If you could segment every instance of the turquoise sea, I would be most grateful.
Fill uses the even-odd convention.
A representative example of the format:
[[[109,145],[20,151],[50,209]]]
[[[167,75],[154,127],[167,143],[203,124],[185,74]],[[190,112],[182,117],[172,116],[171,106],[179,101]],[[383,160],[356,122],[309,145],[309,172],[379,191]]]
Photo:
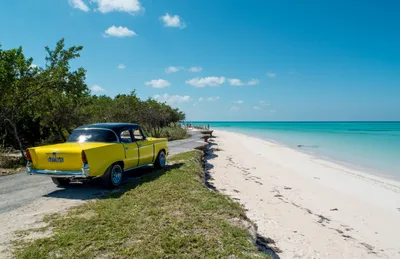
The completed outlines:
[[[400,122],[207,122],[191,122],[196,125],[205,125],[209,124],[211,128],[224,130],[241,133],[277,142],[302,151],[307,152],[319,157],[344,164],[348,166],[368,172],[377,175],[396,180],[400,180]]]

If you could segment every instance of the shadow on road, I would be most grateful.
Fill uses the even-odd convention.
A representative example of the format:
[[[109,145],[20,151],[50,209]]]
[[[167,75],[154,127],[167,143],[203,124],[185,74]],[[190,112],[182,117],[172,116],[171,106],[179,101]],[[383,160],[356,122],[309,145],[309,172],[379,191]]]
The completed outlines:
[[[111,198],[118,198],[124,193],[146,182],[149,182],[155,180],[162,175],[167,172],[171,170],[179,168],[184,164],[179,163],[177,164],[170,165],[163,169],[154,169],[153,167],[149,167],[128,171],[124,173],[124,183],[117,188],[109,190],[103,187],[101,183],[100,179],[94,179],[83,182],[75,182],[68,185],[67,187],[58,189],[43,196],[45,197],[69,199],[83,200]]]

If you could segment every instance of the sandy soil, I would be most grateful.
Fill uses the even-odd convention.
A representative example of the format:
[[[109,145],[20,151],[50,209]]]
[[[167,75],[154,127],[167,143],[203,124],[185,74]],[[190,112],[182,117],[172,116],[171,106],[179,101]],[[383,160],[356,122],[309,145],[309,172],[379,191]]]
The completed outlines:
[[[260,234],[273,239],[280,250],[279,258],[400,258],[400,183],[368,175],[331,162],[320,160],[296,150],[263,140],[239,134],[222,131],[215,131],[216,138],[212,140],[211,146],[214,151],[209,157],[206,165],[212,178],[211,182],[218,190],[231,196],[245,206],[249,218],[257,224]]]
[[[84,200],[66,199],[57,198],[59,199],[43,197],[27,205],[12,211],[0,214],[0,258],[11,258],[12,256],[10,249],[11,242],[17,238],[14,232],[21,230],[25,230],[43,227],[46,224],[42,222],[44,216],[52,213],[65,211],[67,209],[85,202]],[[33,237],[36,238],[40,236],[38,235]]]

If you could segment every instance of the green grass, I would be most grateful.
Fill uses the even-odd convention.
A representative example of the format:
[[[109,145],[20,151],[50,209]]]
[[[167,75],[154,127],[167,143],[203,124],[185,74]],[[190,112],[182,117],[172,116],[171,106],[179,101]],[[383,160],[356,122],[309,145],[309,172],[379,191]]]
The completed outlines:
[[[200,151],[194,151],[177,155],[170,159],[170,165],[168,170],[155,171],[128,186],[124,186],[124,190],[114,193],[108,198],[86,203],[69,211],[66,215],[50,215],[46,220],[53,231],[53,236],[29,241],[23,239],[15,243],[14,255],[19,258],[176,258],[268,258],[268,256],[260,253],[251,241],[250,235],[240,222],[246,220],[243,208],[224,195],[208,190],[203,184],[201,179],[202,171],[201,159],[202,155]]]

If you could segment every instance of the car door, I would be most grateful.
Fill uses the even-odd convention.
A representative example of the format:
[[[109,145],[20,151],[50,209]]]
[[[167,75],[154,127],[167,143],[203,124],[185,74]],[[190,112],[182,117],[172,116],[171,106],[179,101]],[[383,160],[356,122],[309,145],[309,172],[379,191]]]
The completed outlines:
[[[146,138],[140,128],[136,128],[134,129],[133,130],[133,137],[137,144],[138,144],[139,150],[139,165],[144,165],[153,163],[154,155],[154,144],[153,144],[148,140]]]
[[[120,131],[120,137],[119,135],[122,144],[124,148],[125,159],[124,160],[124,170],[129,170],[129,169],[137,167],[139,163],[139,151],[137,143],[133,140],[132,135],[131,128],[125,128]]]

